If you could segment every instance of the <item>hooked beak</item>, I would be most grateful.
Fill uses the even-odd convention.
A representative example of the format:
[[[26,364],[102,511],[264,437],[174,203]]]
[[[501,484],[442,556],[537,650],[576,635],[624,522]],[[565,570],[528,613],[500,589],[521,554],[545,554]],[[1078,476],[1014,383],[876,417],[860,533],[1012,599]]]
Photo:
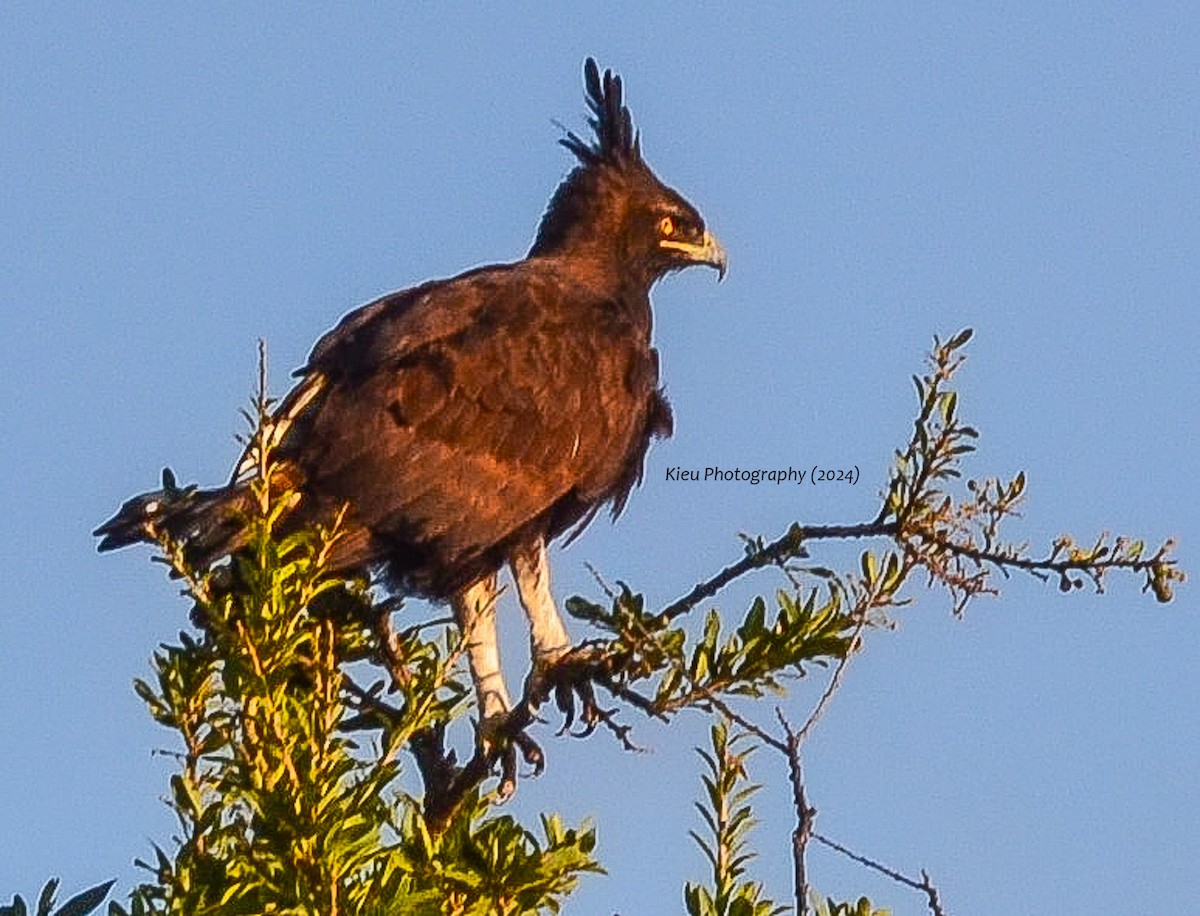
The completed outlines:
[[[667,248],[681,252],[689,263],[708,265],[718,270],[718,281],[722,280],[727,272],[728,259],[726,251],[711,232],[706,230],[700,243],[692,243],[668,239],[663,240],[659,243],[661,248]]]

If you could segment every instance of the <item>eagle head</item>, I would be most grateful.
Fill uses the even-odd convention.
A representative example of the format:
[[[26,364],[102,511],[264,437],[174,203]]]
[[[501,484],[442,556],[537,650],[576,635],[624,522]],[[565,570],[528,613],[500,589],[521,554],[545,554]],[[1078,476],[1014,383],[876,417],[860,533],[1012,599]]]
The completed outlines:
[[[587,59],[584,69],[586,97],[592,116],[589,121],[596,139],[589,143],[570,131],[559,142],[576,156],[578,164],[558,187],[540,224],[530,256],[568,256],[593,261],[620,272],[621,276],[647,288],[666,273],[694,265],[711,265],[722,279],[727,269],[727,253],[706,226],[700,212],[680,194],[661,181],[644,161],[628,108],[624,104],[621,78],[608,69],[601,75],[594,59]]]

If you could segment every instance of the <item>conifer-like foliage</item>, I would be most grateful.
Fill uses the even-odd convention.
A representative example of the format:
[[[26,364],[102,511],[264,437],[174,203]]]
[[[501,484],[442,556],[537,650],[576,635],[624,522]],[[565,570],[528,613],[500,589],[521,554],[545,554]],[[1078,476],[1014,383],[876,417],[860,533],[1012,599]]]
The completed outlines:
[[[710,727],[710,749],[696,749],[704,762],[706,771],[702,776],[704,800],[695,805],[707,829],[706,836],[690,831],[711,867],[712,889],[700,884],[687,883],[684,890],[684,900],[688,916],[775,916],[787,910],[764,897],[761,883],[743,879],[747,865],[755,855],[749,846],[748,835],[757,822],[750,799],[761,787],[747,779],[746,762],[755,749],[745,733],[730,735],[728,719],[720,718]]]
[[[59,907],[55,907],[59,883],[58,879],[50,879],[43,887],[32,910],[20,895],[15,895],[10,905],[0,905],[0,916],[85,916],[96,911],[103,903],[115,881],[109,881],[91,888],[72,897]]]
[[[375,603],[366,583],[331,578],[325,561],[340,532],[337,518],[326,527],[280,536],[277,531],[295,495],[278,485],[265,430],[271,404],[261,392],[255,404],[250,448],[258,463],[248,543],[227,568],[201,572],[189,566],[183,546],[161,536],[162,560],[185,584],[194,628],[154,654],[154,679],[135,683],[155,719],[179,736],[169,801],[179,823],[174,843],[143,864],[152,877],[133,892],[129,913],[214,914],[510,914],[556,910],[582,874],[596,870],[592,829],[569,829],[555,816],[544,817],[537,834],[507,816],[493,816],[485,797],[473,790],[438,832],[429,830],[419,801],[402,788],[400,750],[410,741],[462,713],[465,690],[455,666],[463,636],[449,627],[392,632],[379,621],[393,606]],[[360,671],[386,655],[403,674],[384,705],[382,681],[362,687]],[[389,716],[369,718],[385,707]]]
[[[261,373],[246,445],[257,467],[245,546],[225,566],[200,570],[190,565],[185,546],[156,531],[160,555],[191,604],[191,626],[153,657],[153,676],[135,685],[155,719],[174,734],[169,799],[178,833],[143,862],[148,877],[113,914],[294,914],[306,916],[557,913],[585,876],[602,872],[591,825],[568,826],[550,812],[529,826],[495,808],[516,784],[516,751],[531,754],[528,735],[550,688],[533,678],[506,722],[487,742],[476,741],[462,655],[467,638],[445,619],[421,619],[367,583],[332,576],[326,561],[342,530],[337,516],[318,528],[290,532],[285,523],[295,500],[273,463],[269,420],[272,408]],[[633,748],[631,717],[641,714],[664,723],[687,711],[713,718],[699,807],[705,829],[693,834],[709,864],[711,882],[686,884],[683,899],[691,916],[771,916],[784,911],[749,874],[753,856],[748,837],[757,817],[746,767],[754,747],[782,763],[795,803],[792,843],[794,912],[834,916],[879,916],[869,900],[840,903],[817,896],[807,876],[806,846],[820,842],[924,895],[934,916],[944,913],[930,877],[911,879],[820,834],[805,789],[801,752],[869,629],[913,598],[906,589],[913,580],[946,589],[958,614],[978,595],[995,593],[995,573],[1027,572],[1071,591],[1089,583],[1099,591],[1111,572],[1134,573],[1160,601],[1183,579],[1166,544],[1152,552],[1135,539],[1099,537],[1086,548],[1064,535],[1041,557],[1005,540],[1001,526],[1024,502],[1026,478],[961,480],[962,460],[974,451],[979,434],[959,418],[957,393],[950,387],[971,332],[935,343],[925,374],[914,378],[919,402],[911,439],[896,452],[876,518],[859,524],[793,525],[776,539],[748,538],[741,556],[662,609],[649,609],[639,593],[623,585],[600,600],[572,597],[566,608],[594,631],[560,662],[573,683],[592,684],[614,697],[615,709],[594,708],[578,735],[600,730]],[[823,668],[830,672],[827,689],[798,727],[773,705],[792,679]],[[752,573],[774,570],[779,585],[740,612],[710,604],[727,585]],[[839,572],[813,555],[824,541],[873,540],[851,569]],[[187,494],[164,472],[166,496]],[[557,696],[569,723],[574,711],[570,696]]]

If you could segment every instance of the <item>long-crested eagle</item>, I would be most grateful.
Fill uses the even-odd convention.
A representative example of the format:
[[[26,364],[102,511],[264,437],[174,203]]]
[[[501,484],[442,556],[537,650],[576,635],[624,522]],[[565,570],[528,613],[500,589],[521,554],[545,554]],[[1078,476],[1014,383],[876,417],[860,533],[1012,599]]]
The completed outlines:
[[[459,626],[469,633],[468,655],[482,723],[502,721],[512,704],[500,670],[494,616],[498,572],[508,564],[530,624],[534,672],[548,672],[572,645],[551,594],[546,545],[565,533],[581,530],[607,504],[617,516],[640,478],[650,442],[672,433],[672,414],[660,384],[658,355],[652,344],[651,286],[669,272],[702,263],[725,273],[726,256],[694,206],[658,179],[645,161],[622,94],[621,78],[588,59],[583,70],[594,141],[569,133],[559,141],[579,160],[552,196],[526,259],[481,268],[386,295],[348,314],[319,341],[271,420],[275,454],[300,498],[288,517],[292,526],[328,521],[345,507],[344,531],[329,561],[339,574],[377,576],[399,593],[449,601]],[[201,566],[217,563],[242,546],[255,462],[243,459],[227,485],[207,491],[163,489],[133,498],[97,530],[101,550],[116,549],[167,532]]]

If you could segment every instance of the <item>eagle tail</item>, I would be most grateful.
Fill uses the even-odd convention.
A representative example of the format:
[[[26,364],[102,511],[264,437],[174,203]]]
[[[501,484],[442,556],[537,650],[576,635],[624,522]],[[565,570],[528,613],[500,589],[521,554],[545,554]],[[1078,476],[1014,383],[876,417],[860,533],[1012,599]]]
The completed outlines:
[[[172,472],[167,467],[163,472],[162,488],[135,497],[125,502],[114,516],[96,529],[93,534],[101,539],[98,549],[102,552],[119,549],[136,543],[156,541],[161,532],[183,545],[189,561],[204,569],[238,548],[244,539],[245,515],[252,507],[252,497],[245,482],[201,491],[197,486],[178,487]]]

